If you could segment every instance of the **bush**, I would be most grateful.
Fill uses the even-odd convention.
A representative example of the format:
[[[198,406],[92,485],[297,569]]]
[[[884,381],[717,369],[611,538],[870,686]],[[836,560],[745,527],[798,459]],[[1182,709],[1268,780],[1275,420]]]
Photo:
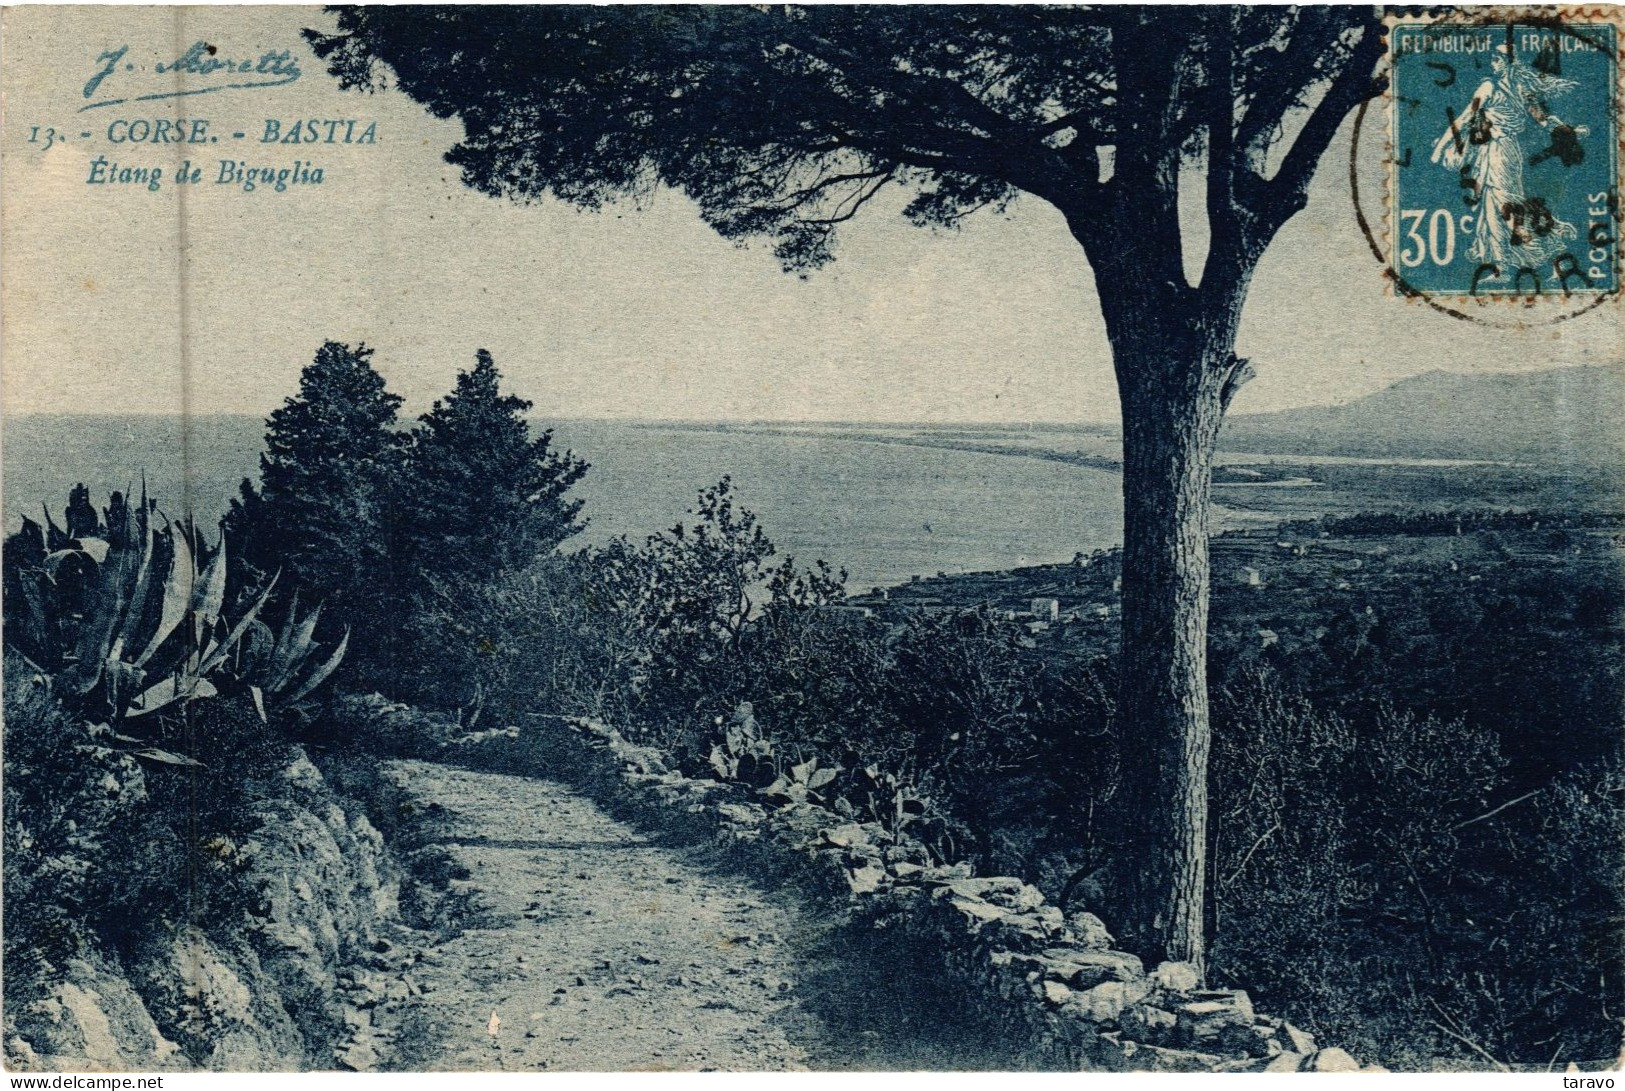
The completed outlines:
[[[107,846],[146,800],[145,778],[136,760],[111,749],[110,729],[94,729],[69,714],[49,693],[49,680],[12,654],[4,663],[4,968],[10,1003],[52,975],[54,965],[82,950],[88,916],[95,907],[98,872],[107,862]]]
[[[1344,716],[1318,710],[1266,673],[1254,673],[1224,692],[1217,703],[1212,796],[1215,808],[1213,971],[1247,987],[1317,1034],[1400,1067],[1429,1067],[1436,1056],[1544,1065],[1553,1059],[1591,1061],[1613,1057],[1619,1046],[1617,1023],[1607,1013],[1620,1010],[1620,927],[1625,886],[1619,846],[1625,842],[1625,783],[1611,766],[1567,774],[1531,794],[1519,792],[1489,730],[1376,705]]]

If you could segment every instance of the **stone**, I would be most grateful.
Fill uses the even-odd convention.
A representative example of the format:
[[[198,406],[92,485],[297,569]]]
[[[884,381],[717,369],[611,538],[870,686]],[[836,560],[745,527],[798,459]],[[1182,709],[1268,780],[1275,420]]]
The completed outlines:
[[[1101,919],[1093,913],[1085,912],[1074,912],[1066,915],[1066,921],[1079,946],[1088,948],[1105,949],[1112,947],[1114,939]]]
[[[1135,1058],[1135,1068],[1143,1071],[1177,1073],[1211,1072],[1223,1064],[1224,1058],[1214,1054],[1199,1051],[1148,1045],[1141,1047]]]
[[[848,823],[821,831],[821,838],[827,844],[839,847],[853,847],[861,845],[872,845],[887,835],[879,827],[858,823]]]
[[[960,897],[952,897],[948,903],[963,916],[978,925],[988,922],[1004,920],[1008,915],[1007,911],[979,899]]]
[[[751,804],[729,803],[719,803],[714,808],[715,813],[726,822],[740,825],[753,826],[761,824],[766,818],[766,810]]]
[[[1062,983],[1049,979],[1044,979],[1040,987],[1044,1001],[1054,1006],[1059,1006],[1065,1003],[1073,994],[1071,989]]]
[[[1232,1037],[1228,1035],[1222,1040],[1234,1048],[1240,1049],[1255,1058],[1266,1058],[1275,1056],[1284,1051],[1272,1028],[1264,1025],[1255,1024],[1239,1036]]]
[[[1074,996],[1068,1005],[1068,1009],[1075,1009],[1085,1018],[1097,1024],[1116,1023],[1126,1008],[1143,1000],[1149,995],[1150,985],[1144,978],[1129,982],[1109,981],[1096,985]]]
[[[1314,1072],[1359,1072],[1361,1068],[1358,1062],[1347,1052],[1337,1047],[1328,1047],[1310,1055],[1304,1065],[1304,1070]]]
[[[1177,1022],[1177,1017],[1171,1012],[1153,1005],[1139,1004],[1126,1009],[1119,1018],[1119,1023],[1125,1037],[1142,1043],[1158,1045],[1171,1041]]]
[[[867,862],[847,873],[847,885],[853,894],[864,895],[876,893],[888,877],[886,871],[877,865]]]
[[[1195,1001],[1179,1005],[1175,1010],[1178,1021],[1176,1039],[1183,1044],[1215,1044],[1231,1030],[1236,1029],[1250,1033],[1252,1018],[1250,1004],[1243,1006],[1230,997],[1223,999]]]
[[[1065,930],[1065,916],[1058,907],[1046,904],[1037,906],[1033,911],[1033,915],[1049,936],[1061,938]]]
[[[1190,993],[1196,990],[1200,984],[1199,974],[1194,966],[1187,962],[1163,961],[1150,975],[1153,983],[1166,992],[1177,993]]]
[[[372,1071],[379,1064],[379,1057],[369,1037],[358,1036],[337,1051],[335,1059],[340,1066],[358,1072]]]
[[[1078,988],[1085,988],[1110,980],[1124,981],[1140,979],[1144,976],[1143,965],[1138,957],[1129,953],[1111,950],[1064,948],[1049,948],[1044,951],[1044,956],[1054,963],[1071,967],[1064,980]]]
[[[891,864],[891,870],[894,876],[900,881],[912,882],[917,881],[921,878],[925,869],[921,865],[901,861]]]
[[[1190,993],[1190,1000],[1197,1002],[1220,1002],[1232,1005],[1246,1014],[1249,1023],[1256,1021],[1256,1015],[1246,990],[1200,990]]]
[[[942,899],[959,899],[992,900],[992,896],[1014,892],[1022,885],[1021,880],[1009,877],[977,878],[958,873],[961,867],[968,873],[968,865],[957,865],[953,868],[931,868],[925,878],[926,883],[932,887],[932,896]]]
[[[1319,1049],[1313,1036],[1289,1023],[1283,1023],[1280,1028],[1280,1033],[1283,1038],[1286,1049],[1290,1052],[1306,1055],[1315,1053]]]
[[[989,890],[984,896],[989,901],[1007,908],[1020,911],[1030,911],[1037,910],[1045,905],[1044,895],[1036,888],[1026,884],[1022,884],[1013,889],[1001,887]]]
[[[1030,951],[1040,949],[1045,943],[1053,941],[1054,937],[1043,919],[1037,915],[991,906],[1001,917],[988,924],[981,937],[983,941],[993,946]]]
[[[26,1071],[34,1071],[40,1069],[40,1058],[29,1043],[19,1035],[13,1035],[6,1039],[5,1046],[9,1067]]]
[[[930,878],[934,880],[951,880],[961,878],[970,878],[972,874],[971,864],[962,861],[954,864],[936,867],[931,869]]]
[[[1283,1052],[1269,1061],[1263,1068],[1263,1072],[1298,1072],[1304,1060],[1304,1055],[1294,1052]]]

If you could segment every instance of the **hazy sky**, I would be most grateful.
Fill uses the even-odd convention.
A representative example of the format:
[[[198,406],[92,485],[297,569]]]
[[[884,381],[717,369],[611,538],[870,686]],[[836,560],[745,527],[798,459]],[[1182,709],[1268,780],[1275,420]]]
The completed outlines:
[[[1098,421],[1116,417],[1115,389],[1089,265],[1053,210],[1033,199],[945,234],[910,228],[889,206],[848,226],[835,264],[803,281],[780,272],[765,243],[738,249],[713,234],[680,196],[588,215],[549,201],[525,208],[468,192],[441,158],[460,132],[398,94],[340,93],[297,33],[330,21],[316,8],[8,8],[4,65],[4,404],[8,412],[268,412],[293,390],[298,372],[324,339],[369,342],[390,385],[419,412],[487,347],[514,387],[548,416]],[[1352,215],[1348,125],[1323,162],[1307,208],[1282,231],[1257,272],[1238,346],[1259,368],[1236,408],[1251,411],[1345,400],[1425,369],[1502,370],[1618,361],[1624,354],[1616,304],[1562,326],[1507,330],[1459,321],[1389,296]],[[94,97],[174,86],[149,70],[198,41],[219,45],[223,58],[289,49],[304,73],[289,85],[79,111],[99,54],[126,45],[138,71],[114,73]],[[267,118],[377,121],[374,146],[260,144]],[[108,144],[111,121],[204,118],[220,142],[198,146]],[[267,167],[322,166],[324,184],[274,191],[216,184],[221,158]],[[160,188],[86,184],[95,157],[166,170]],[[200,185],[175,187],[169,174],[185,158],[204,169]],[[56,127],[70,142],[43,151],[32,127]],[[1373,195],[1381,184],[1374,154],[1362,172]],[[1367,146],[1380,146],[1380,112],[1367,125]]]

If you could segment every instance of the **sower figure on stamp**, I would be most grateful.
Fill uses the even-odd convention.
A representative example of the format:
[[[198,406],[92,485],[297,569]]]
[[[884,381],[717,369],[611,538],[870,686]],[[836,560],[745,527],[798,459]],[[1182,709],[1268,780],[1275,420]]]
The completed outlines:
[[[1527,270],[1533,272],[1562,253],[1578,233],[1572,224],[1556,219],[1543,199],[1525,197],[1523,173],[1525,154],[1520,138],[1530,119],[1552,133],[1553,148],[1563,149],[1588,130],[1565,125],[1548,107],[1549,102],[1575,88],[1575,82],[1538,72],[1520,63],[1511,48],[1503,44],[1491,58],[1493,76],[1480,85],[1463,115],[1448,126],[1432,148],[1431,161],[1461,173],[1462,185],[1478,209],[1467,257],[1495,268],[1478,279],[1496,283]]]

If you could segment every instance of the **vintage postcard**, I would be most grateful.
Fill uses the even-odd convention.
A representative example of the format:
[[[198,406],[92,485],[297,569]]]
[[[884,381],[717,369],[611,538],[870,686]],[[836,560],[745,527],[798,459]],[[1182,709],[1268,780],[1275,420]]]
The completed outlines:
[[[3,233],[4,1065],[9,1073],[1034,1071],[1551,1073],[1567,1087],[1610,1087],[1625,1020],[1625,333],[1620,302],[1621,20],[1618,7],[501,5],[497,6],[12,6],[0,14]]]

